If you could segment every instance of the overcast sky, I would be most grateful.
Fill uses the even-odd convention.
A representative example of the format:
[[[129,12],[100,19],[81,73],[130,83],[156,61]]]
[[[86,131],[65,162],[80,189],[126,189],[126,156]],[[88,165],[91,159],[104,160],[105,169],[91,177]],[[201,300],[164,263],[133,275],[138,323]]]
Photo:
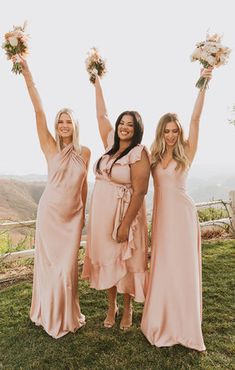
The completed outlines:
[[[138,110],[141,114],[145,125],[144,143],[149,147],[154,137],[156,124],[161,115],[169,111],[177,112],[187,134],[189,121],[197,91],[194,85],[199,76],[200,65],[189,61],[196,42],[205,39],[206,32],[224,34],[223,43],[235,50],[234,0],[213,1],[163,0],[108,0],[90,1],[70,0],[10,1],[0,0],[0,36],[3,41],[3,34],[12,29],[13,25],[23,24],[24,20],[28,20],[27,31],[30,35],[30,54],[28,59],[35,82],[39,90],[48,120],[49,129],[53,132],[54,120],[57,111],[63,107],[70,107],[75,111],[80,123],[80,143],[86,145],[92,150],[91,164],[103,151],[98,132],[95,111],[94,88],[89,82],[84,63],[87,51],[93,46],[97,46],[107,61],[108,72],[102,81],[105,96],[110,117],[113,123],[121,111],[128,109]],[[32,173],[45,174],[47,169],[45,160],[40,150],[35,127],[34,112],[26,90],[22,76],[17,76],[11,73],[11,63],[6,59],[2,49],[0,55],[1,129],[0,162],[0,173],[21,175]],[[200,140],[197,155],[195,161],[196,165],[208,164],[222,166],[230,166],[235,173],[235,127],[228,124],[229,108],[235,104],[235,54],[233,50],[228,64],[214,71],[214,77],[210,84],[201,121]]]

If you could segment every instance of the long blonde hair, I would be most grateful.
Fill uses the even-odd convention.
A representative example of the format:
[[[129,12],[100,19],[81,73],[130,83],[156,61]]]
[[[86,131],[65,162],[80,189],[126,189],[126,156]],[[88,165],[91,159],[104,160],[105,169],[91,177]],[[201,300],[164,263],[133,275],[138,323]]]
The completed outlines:
[[[58,150],[61,151],[63,148],[62,144],[62,140],[57,131],[58,126],[58,122],[60,118],[61,114],[65,113],[68,114],[71,119],[73,127],[73,131],[72,140],[73,146],[76,152],[80,154],[81,152],[81,147],[79,143],[79,132],[78,121],[75,119],[74,114],[72,110],[68,108],[62,108],[57,114],[55,120],[55,126],[54,124],[55,130],[55,137]]]
[[[184,169],[188,167],[190,163],[187,156],[185,152],[186,142],[184,138],[184,134],[183,129],[180,123],[176,114],[174,113],[167,113],[161,117],[158,123],[156,130],[155,139],[150,148],[151,152],[151,166],[153,167],[163,160],[164,155],[166,151],[166,145],[164,137],[164,131],[168,122],[175,122],[179,130],[179,134],[178,137],[177,142],[173,150],[173,158],[177,163],[176,169]]]

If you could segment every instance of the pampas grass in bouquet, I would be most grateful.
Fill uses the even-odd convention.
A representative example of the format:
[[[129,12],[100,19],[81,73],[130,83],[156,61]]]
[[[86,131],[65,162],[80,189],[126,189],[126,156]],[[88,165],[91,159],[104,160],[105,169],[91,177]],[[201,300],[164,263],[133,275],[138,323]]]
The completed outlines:
[[[97,48],[93,47],[88,53],[88,55],[85,61],[87,71],[90,77],[89,78],[89,79],[91,83],[95,83],[95,80],[97,75],[101,78],[104,76],[107,71],[106,69],[105,60],[101,57]]]

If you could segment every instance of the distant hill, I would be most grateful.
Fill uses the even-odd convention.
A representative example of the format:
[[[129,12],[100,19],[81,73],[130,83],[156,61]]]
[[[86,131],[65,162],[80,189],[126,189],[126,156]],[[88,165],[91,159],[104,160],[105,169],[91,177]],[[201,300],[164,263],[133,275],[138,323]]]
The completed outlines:
[[[21,181],[13,179],[5,178],[0,177],[0,220],[11,220],[18,221],[34,219],[36,218],[37,210],[38,203],[46,185],[46,182],[38,181]],[[87,202],[86,212],[88,212],[88,208],[90,201],[90,199],[94,184],[90,182],[88,185],[89,189],[88,193]]]
[[[17,180],[23,182],[46,182],[47,180],[47,175],[35,174],[19,175],[15,175],[7,174],[9,175],[1,174],[0,175],[0,179],[2,179],[9,180],[7,179]]]
[[[0,219],[9,220],[26,220],[35,219],[37,210],[37,205],[45,186],[45,183],[39,182],[24,182],[11,179],[0,179]]]
[[[189,175],[188,184],[188,189],[189,193],[195,202],[208,201],[212,200],[221,199],[228,200],[230,191],[235,189],[235,170],[232,166],[226,165],[222,166],[210,165],[193,165]]]
[[[45,187],[47,177],[43,175],[31,174],[24,176],[18,176],[0,175],[0,219],[26,220],[36,218],[37,206],[42,193]],[[208,201],[216,199],[228,199],[230,190],[235,190],[235,167],[233,172],[230,167],[223,166],[223,168],[215,166],[193,166],[188,180],[188,193],[194,200],[196,202]],[[150,182],[149,189],[146,199],[148,214],[152,209],[153,187],[152,179]],[[93,182],[89,182],[88,198],[86,212],[88,211],[90,199],[94,184]]]
[[[195,202],[200,202],[205,201],[216,200],[220,199],[227,200],[229,199],[229,193],[231,190],[235,190],[235,175],[230,177],[217,179],[217,177],[213,177],[208,180],[195,178],[190,178],[188,182],[188,187],[190,196],[194,199]]]

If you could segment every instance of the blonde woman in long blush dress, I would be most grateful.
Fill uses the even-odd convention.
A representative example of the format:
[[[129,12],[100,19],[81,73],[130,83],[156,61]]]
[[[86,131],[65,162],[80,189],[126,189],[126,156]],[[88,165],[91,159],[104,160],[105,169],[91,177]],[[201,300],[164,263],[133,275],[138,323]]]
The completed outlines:
[[[191,119],[188,139],[184,140],[182,127],[176,114],[170,113],[165,114],[160,120],[156,130],[156,136],[151,148],[152,172],[154,183],[154,202],[152,224],[152,248],[150,274],[148,289],[141,325],[141,329],[150,343],[158,347],[170,346],[178,344],[203,352],[205,348],[201,327],[202,319],[201,256],[200,231],[196,208],[192,200],[186,193],[186,181],[189,169],[195,155],[197,148],[200,116],[203,108],[206,91],[200,90],[197,97]],[[211,69],[203,69],[201,76],[211,79]]]
[[[85,216],[85,207],[87,192],[87,172],[90,155],[89,149],[78,144],[78,126],[70,109],[63,109],[58,112],[55,122],[55,140],[48,130],[46,118],[40,98],[28,66],[25,60],[19,57],[23,70],[24,79],[35,111],[37,128],[40,145],[48,165],[48,181],[39,203],[37,215],[34,269],[33,289],[30,318],[38,326],[42,326],[47,333],[54,338],[59,338],[70,332],[74,332],[85,324],[85,317],[81,312],[77,294],[78,272],[78,253]]]

